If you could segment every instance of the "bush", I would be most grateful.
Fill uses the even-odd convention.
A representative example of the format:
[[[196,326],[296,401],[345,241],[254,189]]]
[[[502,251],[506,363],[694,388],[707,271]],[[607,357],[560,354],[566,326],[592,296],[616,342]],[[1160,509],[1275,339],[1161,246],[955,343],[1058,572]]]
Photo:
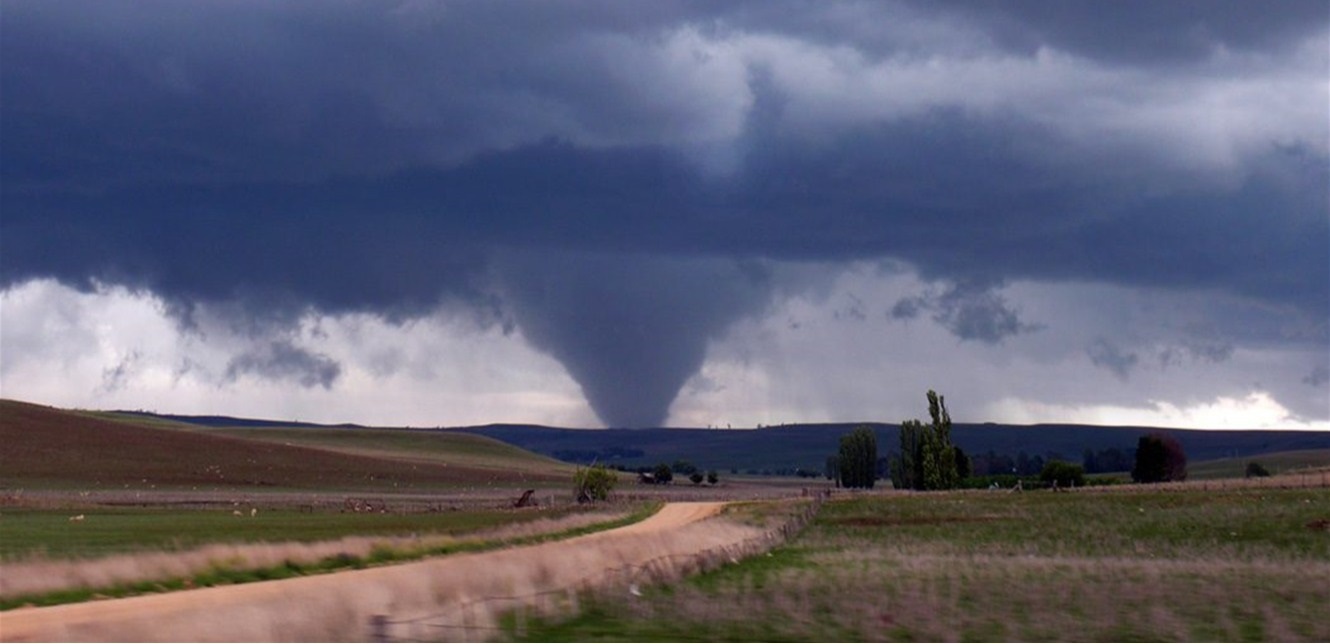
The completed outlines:
[[[574,494],[579,502],[592,501],[605,501],[617,482],[617,475],[603,465],[595,465],[587,468],[578,468],[574,475]]]
[[[1061,487],[1080,487],[1085,485],[1085,474],[1083,466],[1057,460],[1050,460],[1044,466],[1040,474],[1040,480],[1047,485]]]
[[[715,485],[719,482],[718,474],[716,470],[712,470],[707,473],[706,478],[709,485]]]
[[[1257,477],[1269,477],[1271,474],[1264,466],[1257,462],[1253,461],[1247,464],[1245,472],[1245,476],[1248,478]]]

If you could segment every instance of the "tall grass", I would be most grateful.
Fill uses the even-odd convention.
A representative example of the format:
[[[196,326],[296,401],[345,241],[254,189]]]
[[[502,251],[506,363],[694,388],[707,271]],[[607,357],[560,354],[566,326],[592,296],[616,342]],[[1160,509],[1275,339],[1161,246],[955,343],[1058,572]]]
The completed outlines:
[[[642,597],[598,596],[573,615],[528,623],[525,631],[509,633],[539,641],[588,640],[766,641],[877,640],[1252,640],[1329,641],[1330,626],[1324,612],[1330,604],[1330,533],[1315,526],[1330,515],[1330,490],[1155,488],[1104,493],[956,493],[867,495],[827,504],[815,522],[798,538],[775,552],[671,586],[650,588]]]

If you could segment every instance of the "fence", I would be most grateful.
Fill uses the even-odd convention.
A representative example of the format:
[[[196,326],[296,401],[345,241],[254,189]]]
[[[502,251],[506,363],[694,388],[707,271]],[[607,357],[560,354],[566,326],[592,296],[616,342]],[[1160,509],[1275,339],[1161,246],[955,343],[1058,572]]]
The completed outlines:
[[[795,536],[815,517],[824,497],[818,494],[799,511],[776,527],[737,542],[711,547],[693,553],[665,555],[631,564],[599,570],[569,584],[534,592],[510,596],[489,596],[455,604],[435,614],[408,619],[395,619],[385,615],[373,615],[369,621],[369,640],[377,642],[472,641],[490,639],[507,630],[499,625],[499,616],[508,615],[513,619],[511,627],[519,634],[524,633],[527,620],[533,615],[548,616],[577,610],[580,598],[614,588],[637,595],[641,586],[669,581],[718,568],[768,551]]]

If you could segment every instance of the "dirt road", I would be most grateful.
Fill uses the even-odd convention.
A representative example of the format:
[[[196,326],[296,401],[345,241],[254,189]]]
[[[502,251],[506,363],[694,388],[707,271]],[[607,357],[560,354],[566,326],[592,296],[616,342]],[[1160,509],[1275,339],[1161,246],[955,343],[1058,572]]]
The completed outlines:
[[[368,640],[371,615],[387,615],[392,621],[387,628],[419,634],[421,629],[433,628],[426,636],[435,639],[484,639],[496,611],[513,607],[513,602],[491,602],[488,598],[543,598],[545,593],[592,583],[629,583],[631,575],[643,574],[646,566],[659,567],[685,560],[699,552],[717,552],[758,536],[759,530],[720,519],[703,521],[718,514],[724,503],[669,503],[649,519],[629,526],[564,541],[483,553],[451,556],[407,564],[292,579],[41,608],[22,609],[0,613],[0,641],[259,641]],[[468,629],[429,625],[470,624]]]

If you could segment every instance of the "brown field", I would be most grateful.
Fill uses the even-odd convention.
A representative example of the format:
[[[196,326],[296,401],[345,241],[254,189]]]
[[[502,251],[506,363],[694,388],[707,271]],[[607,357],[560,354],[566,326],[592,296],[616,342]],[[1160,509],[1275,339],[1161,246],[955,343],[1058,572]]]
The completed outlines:
[[[6,399],[0,405],[0,490],[41,488],[94,490],[123,489],[139,490],[164,489],[185,490],[239,488],[282,490],[351,490],[406,491],[492,484],[520,485],[566,481],[568,467],[532,454],[528,460],[508,459],[503,467],[483,467],[460,457],[452,463],[442,459],[408,461],[388,456],[350,453],[308,445],[298,445],[114,421]],[[496,441],[468,435],[465,440],[491,443],[497,448],[516,450]]]

